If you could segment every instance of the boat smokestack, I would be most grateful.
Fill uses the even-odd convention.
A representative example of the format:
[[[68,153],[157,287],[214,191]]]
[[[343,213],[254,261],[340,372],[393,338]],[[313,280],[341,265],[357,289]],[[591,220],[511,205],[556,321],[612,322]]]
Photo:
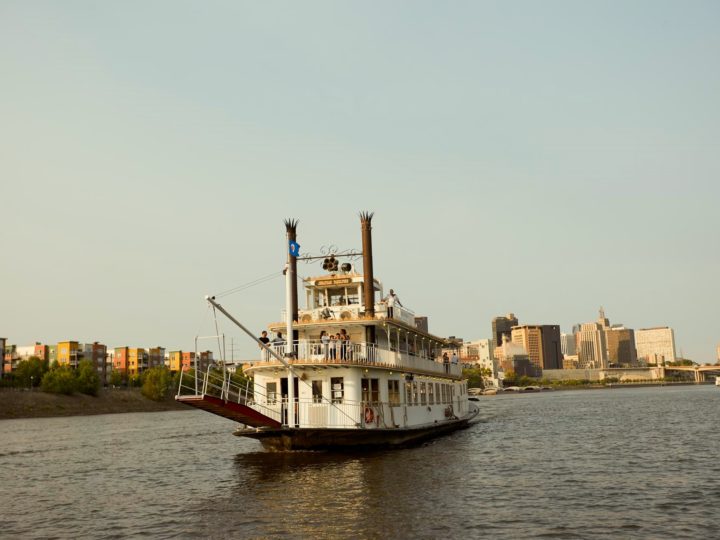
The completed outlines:
[[[360,212],[362,235],[363,270],[364,280],[363,284],[364,294],[365,315],[374,318],[375,314],[374,283],[373,265],[372,244],[372,219],[374,214],[371,212]]]
[[[288,254],[288,268],[291,273],[291,302],[290,311],[292,315],[292,321],[298,321],[298,299],[297,276],[297,258]],[[296,242],[297,238],[297,228],[298,220],[291,218],[284,220],[288,243],[287,249],[289,250],[290,242]]]

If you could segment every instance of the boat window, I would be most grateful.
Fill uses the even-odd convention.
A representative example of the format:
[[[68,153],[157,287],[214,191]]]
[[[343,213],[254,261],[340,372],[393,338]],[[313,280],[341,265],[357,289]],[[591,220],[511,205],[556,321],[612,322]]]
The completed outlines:
[[[421,405],[426,405],[427,403],[426,383],[421,381],[420,386],[420,391]]]
[[[399,382],[401,381],[395,380],[388,380],[388,401],[391,406],[395,406],[400,405],[400,395]]]
[[[342,403],[344,395],[344,382],[343,377],[332,377],[331,381],[332,403]]]
[[[346,289],[347,293],[347,303],[350,305],[355,305],[359,304],[359,296],[358,287],[350,287]]]
[[[434,405],[435,401],[434,396],[434,383],[430,382],[428,384],[428,402],[430,405]]]
[[[442,395],[442,403],[447,403],[447,383],[446,385],[445,383],[441,385]]]
[[[362,393],[362,402],[379,403],[379,379],[362,379],[361,387]]]
[[[327,304],[326,300],[325,291],[323,290],[317,290],[315,294],[314,301],[315,308],[316,307],[325,307]]]
[[[322,403],[322,380],[312,380],[312,399],[313,403]]]
[[[330,301],[330,305],[333,306],[346,305],[345,298],[345,290],[342,288],[336,288],[334,289],[329,289],[327,290]]]
[[[277,399],[277,382],[268,382],[266,385],[266,398],[268,404],[272,404],[276,403]]]
[[[405,403],[408,405],[412,405],[413,401],[412,383],[410,382],[405,382],[405,393],[406,391]]]
[[[413,400],[412,400],[415,405],[419,404],[419,400],[418,383],[419,382],[415,381],[413,383]]]
[[[435,395],[436,403],[441,403],[440,386],[441,386],[440,383],[435,383]]]

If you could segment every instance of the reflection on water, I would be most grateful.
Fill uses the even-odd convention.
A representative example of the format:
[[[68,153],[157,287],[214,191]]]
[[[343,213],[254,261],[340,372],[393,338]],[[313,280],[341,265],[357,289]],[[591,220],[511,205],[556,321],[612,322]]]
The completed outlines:
[[[125,538],[129,536],[239,538],[422,538],[491,536],[498,538],[541,536],[556,538],[694,538],[715,536],[715,507],[720,501],[720,467],[715,457],[720,444],[720,390],[710,387],[679,387],[564,392],[494,397],[481,400],[482,421],[470,428],[410,449],[344,453],[322,452],[266,453],[257,442],[231,436],[233,424],[199,411],[3,421],[0,445],[0,498],[4,503],[2,537]]]

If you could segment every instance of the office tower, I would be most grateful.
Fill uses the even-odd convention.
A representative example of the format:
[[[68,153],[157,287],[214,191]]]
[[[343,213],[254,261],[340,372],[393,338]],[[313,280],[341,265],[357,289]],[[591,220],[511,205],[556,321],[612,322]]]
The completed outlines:
[[[578,359],[578,367],[596,369],[608,367],[605,333],[600,323],[587,323],[580,325],[580,329],[576,336],[576,340]]]
[[[637,358],[634,331],[622,326],[613,326],[605,331],[606,337],[608,356],[608,363],[622,367],[637,366]]]
[[[503,343],[503,336],[506,336],[510,341],[511,337],[512,326],[518,326],[518,320],[513,313],[510,313],[506,316],[499,316],[492,319],[492,337],[495,341],[496,346],[501,346]]]
[[[523,325],[513,327],[511,333],[512,342],[523,346],[527,352],[530,360],[537,368],[544,369],[562,369],[562,358],[560,342],[560,335],[559,326],[555,325]]]
[[[668,362],[673,362],[676,358],[674,338],[674,333],[671,327],[655,327],[654,328],[640,329],[635,332],[635,339],[637,351],[637,359],[649,364],[661,365]]]
[[[561,333],[561,351],[564,356],[573,356],[577,355],[576,350],[575,333],[565,334],[567,333]]]

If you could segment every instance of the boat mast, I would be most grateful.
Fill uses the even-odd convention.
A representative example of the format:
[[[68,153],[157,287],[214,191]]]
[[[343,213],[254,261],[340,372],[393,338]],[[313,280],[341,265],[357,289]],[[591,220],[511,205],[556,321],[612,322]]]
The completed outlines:
[[[296,245],[296,232],[297,220],[293,219],[285,220],[287,239],[287,262],[285,271],[286,293],[286,350],[285,355],[288,367],[287,373],[288,387],[288,419],[287,423],[289,427],[295,427],[295,403],[294,380],[293,374],[290,364],[294,354],[293,316],[296,316],[297,308],[297,289],[293,288],[296,272],[296,259],[297,251],[293,249],[293,245]]]

